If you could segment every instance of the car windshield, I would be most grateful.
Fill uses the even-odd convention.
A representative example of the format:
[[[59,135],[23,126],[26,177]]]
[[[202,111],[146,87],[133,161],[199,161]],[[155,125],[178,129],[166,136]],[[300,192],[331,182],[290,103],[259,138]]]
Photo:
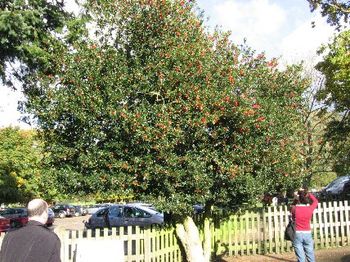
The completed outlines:
[[[162,213],[161,213],[156,210],[155,209],[143,206],[131,204],[132,205],[128,205],[128,206],[140,209],[144,211],[145,212],[149,213],[150,215],[159,214],[157,215],[162,215]]]

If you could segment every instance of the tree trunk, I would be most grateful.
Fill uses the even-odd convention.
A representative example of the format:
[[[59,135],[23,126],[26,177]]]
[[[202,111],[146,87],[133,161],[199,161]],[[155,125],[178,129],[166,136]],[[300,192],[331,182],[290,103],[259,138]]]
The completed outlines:
[[[209,262],[211,257],[211,237],[210,224],[210,220],[209,218],[205,218],[204,223],[204,237],[203,246],[204,256],[205,260],[203,261]]]
[[[211,244],[210,233],[210,226],[208,218],[205,220],[204,239],[204,248],[203,248],[200,237],[198,228],[191,217],[186,217],[181,225],[181,223],[176,224],[176,233],[180,240],[183,246],[186,256],[188,262],[209,262],[210,260],[211,249],[210,242]]]

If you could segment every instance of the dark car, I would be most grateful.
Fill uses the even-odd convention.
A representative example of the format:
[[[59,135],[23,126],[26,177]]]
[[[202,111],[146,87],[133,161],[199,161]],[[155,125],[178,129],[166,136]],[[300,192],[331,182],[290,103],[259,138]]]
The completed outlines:
[[[164,215],[153,209],[139,205],[129,204],[124,205],[110,205],[112,206],[102,208],[93,214],[85,224],[86,228],[91,229],[109,227],[132,226],[145,226],[155,224],[163,224],[164,220]]]
[[[63,218],[66,217],[74,216],[76,211],[74,206],[73,205],[65,204],[56,204],[55,206],[51,207],[55,215],[55,217]]]
[[[204,213],[205,209],[204,211],[204,205],[200,204],[197,204],[193,205],[195,215],[196,214],[200,214]]]
[[[82,206],[78,205],[74,205],[75,210],[75,214],[73,215],[78,216],[84,216],[88,214],[86,213],[88,213],[86,208]]]
[[[50,208],[48,208],[48,219],[46,225],[48,226],[52,226],[54,222],[55,218],[55,215],[52,209]]]
[[[350,199],[350,176],[340,176],[334,180],[320,191],[320,192],[316,193],[316,197],[317,197],[321,200],[335,200]]]
[[[2,216],[0,216],[0,233],[3,232],[7,232],[10,228],[11,220],[8,218],[6,218]]]
[[[21,227],[27,224],[28,220],[28,216],[27,209],[25,208],[7,208],[7,209],[0,211],[0,216],[10,219],[10,224],[12,228],[19,227]]]

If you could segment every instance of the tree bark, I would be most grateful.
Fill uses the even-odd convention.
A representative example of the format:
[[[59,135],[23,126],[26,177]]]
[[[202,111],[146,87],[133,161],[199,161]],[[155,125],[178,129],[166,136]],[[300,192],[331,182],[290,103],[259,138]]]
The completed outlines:
[[[181,223],[176,224],[176,233],[180,240],[183,246],[186,256],[188,262],[209,262],[210,260],[211,249],[210,244],[210,228],[209,221],[207,218],[205,223],[204,246],[204,250],[203,248],[200,237],[198,228],[191,217],[186,217],[181,225]]]
[[[205,218],[204,223],[204,237],[203,246],[204,256],[205,260],[203,261],[209,262],[211,257],[211,237],[210,224],[210,220],[209,218]]]

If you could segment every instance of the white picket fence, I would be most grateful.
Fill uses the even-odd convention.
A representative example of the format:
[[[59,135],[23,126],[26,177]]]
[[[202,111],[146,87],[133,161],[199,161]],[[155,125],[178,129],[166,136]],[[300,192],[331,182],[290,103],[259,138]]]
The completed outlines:
[[[78,261],[77,257],[83,242],[91,241],[92,249],[98,249],[92,243],[105,240],[115,241],[119,245],[113,250],[95,250],[103,256],[107,254],[114,255],[127,262],[180,262],[182,259],[179,245],[172,227],[164,228],[121,227],[94,231],[69,231],[65,230],[56,232],[61,240],[61,256],[63,262]],[[213,220],[211,229],[212,237],[212,252],[214,256],[234,256],[288,252],[292,250],[291,242],[284,240],[284,230],[288,222],[288,210],[286,206],[264,208],[256,212],[248,211],[243,214],[217,218]],[[350,245],[350,207],[347,201],[341,202],[320,203],[314,213],[312,223],[312,229],[316,249]],[[1,244],[4,234],[3,233],[0,237]]]
[[[89,257],[89,261],[113,261],[117,262],[121,261],[153,262],[163,261],[168,262],[178,262],[182,261],[180,249],[174,232],[174,228],[170,227],[164,227],[160,228],[154,227],[142,228],[135,226],[128,226],[128,227],[98,229],[94,230],[55,230],[61,241],[61,258],[62,262],[69,262],[73,261],[86,262],[86,260],[79,260],[80,252],[87,252],[94,256],[98,256],[98,260]],[[110,247],[110,241],[117,244],[112,250]],[[0,236],[0,243],[1,245],[5,233]],[[96,241],[104,243],[101,245],[96,245]]]
[[[100,251],[95,250],[100,255],[99,260],[106,261],[104,258],[110,258],[114,256],[115,260],[107,259],[107,261],[121,261],[154,262],[158,261],[177,262],[181,262],[181,252],[174,232],[174,228],[170,227],[171,228],[143,228],[132,226],[127,227],[113,228],[109,229],[107,228],[100,230],[101,229],[81,231],[83,230],[58,232],[62,244],[61,253],[62,262],[75,261],[75,258],[78,254],[80,244],[87,241],[90,242],[90,247],[94,249],[94,242],[97,241],[112,240],[120,243],[112,250],[106,250],[106,248],[100,247]]]

